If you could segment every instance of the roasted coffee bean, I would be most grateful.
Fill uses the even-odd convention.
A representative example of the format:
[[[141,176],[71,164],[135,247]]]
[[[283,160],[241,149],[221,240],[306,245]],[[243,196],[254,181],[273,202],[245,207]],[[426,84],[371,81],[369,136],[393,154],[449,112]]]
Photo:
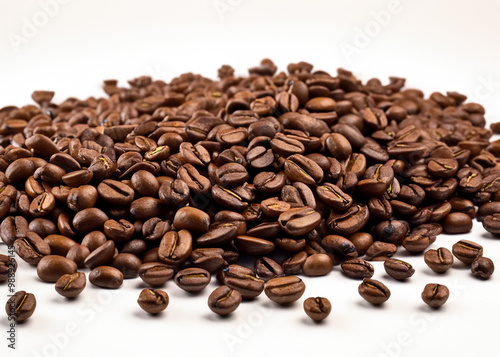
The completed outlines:
[[[284,232],[291,235],[296,236],[302,235],[307,233],[318,226],[321,221],[321,215],[317,212],[309,207],[303,207],[299,208],[292,208],[283,213],[279,216],[278,221],[281,227]]]
[[[265,284],[264,280],[257,278],[253,270],[236,264],[231,264],[220,272],[217,279],[222,283],[240,292],[243,299],[252,299],[261,294],[264,289]]]
[[[469,232],[472,228],[473,223],[472,218],[468,215],[464,213],[460,212],[454,212],[447,215],[443,223],[443,227],[445,232],[449,234],[458,234],[465,233]]]
[[[104,232],[108,238],[116,242],[123,242],[127,241],[131,239],[135,231],[134,226],[128,221],[124,219],[120,219],[119,221],[113,219],[105,221],[103,227]]]
[[[45,216],[52,212],[56,204],[56,200],[53,194],[46,192],[41,194],[34,198],[29,207],[29,212],[31,216],[36,218]]]
[[[384,263],[384,268],[387,274],[393,278],[397,280],[403,280],[407,279],[412,276],[415,272],[412,266],[408,263],[398,259],[387,259]]]
[[[131,178],[131,186],[139,195],[144,196],[150,196],[154,197],[157,196],[160,186],[158,181],[152,173],[145,170],[139,170],[134,173]]]
[[[332,308],[330,301],[326,298],[322,297],[316,297],[314,298],[310,297],[305,300],[303,305],[305,313],[313,320],[318,322],[323,320],[328,317],[331,312]]]
[[[73,219],[73,226],[76,230],[84,233],[96,230],[102,228],[104,224],[108,219],[108,217],[105,212],[95,207],[87,208],[77,212]]]
[[[372,228],[372,234],[375,240],[379,240],[385,242],[396,244],[401,243],[408,233],[410,228],[408,223],[406,221],[396,220],[387,220],[379,223]]]
[[[348,236],[348,239],[354,244],[355,248],[358,253],[358,256],[363,256],[373,243],[373,238],[371,234],[363,232],[358,232],[352,234]]]
[[[392,217],[393,211],[391,204],[388,200],[384,198],[374,197],[370,197],[367,205],[369,210],[370,216],[380,220],[386,220]]]
[[[140,268],[142,263],[138,257],[133,254],[129,253],[122,253],[117,254],[114,258],[111,265],[121,271],[123,275],[124,279],[131,279],[137,277]]]
[[[329,183],[325,183],[325,184],[316,188],[316,191],[320,199],[334,210],[339,211],[343,211],[349,208],[353,204],[353,199],[347,194],[343,192],[340,188],[333,184]]]
[[[267,257],[260,257],[255,260],[254,267],[257,276],[261,279],[267,282],[269,280],[274,278],[283,276],[284,274],[282,267],[278,263],[272,259]]]
[[[402,241],[403,246],[408,252],[413,253],[419,253],[424,251],[431,244],[436,240],[436,236],[432,234],[425,232],[421,232],[415,229],[414,228],[413,232]]]
[[[15,250],[19,257],[28,263],[32,265],[37,265],[38,263],[43,257],[51,254],[51,249],[49,245],[37,234],[33,232],[27,232],[25,237],[18,239],[14,241],[14,246]]]
[[[489,278],[493,273],[494,271],[494,264],[492,260],[488,258],[481,256],[479,257],[478,257],[472,262],[471,267],[471,271],[473,275],[480,278],[485,279]]]
[[[140,266],[139,271],[139,275],[142,280],[146,283],[152,286],[160,286],[164,284],[174,276],[174,270],[166,265],[162,263],[158,262],[146,262],[147,259],[143,259],[144,263]]]
[[[208,305],[211,310],[217,314],[222,316],[227,315],[231,313],[237,309],[241,302],[242,298],[241,294],[237,291],[225,285],[222,285],[215,289],[210,295],[208,299]]]
[[[269,193],[279,192],[280,190],[284,189],[286,181],[286,176],[283,171],[277,173],[264,171],[257,174],[254,179],[253,182],[256,190],[260,192]],[[288,201],[283,198],[283,190],[282,193],[282,197],[284,201]]]
[[[134,199],[135,192],[131,187],[119,181],[108,179],[101,182],[97,187],[99,195],[103,200],[112,205],[122,206],[130,204]]]
[[[165,208],[161,200],[153,197],[142,197],[135,200],[131,203],[130,208],[130,212],[134,217],[135,219],[140,220],[147,220],[151,218],[160,216],[165,209]]]
[[[328,227],[333,234],[342,235],[349,235],[358,231],[366,224],[369,218],[369,212],[368,208],[364,205],[352,205],[346,212],[342,213],[335,213],[332,211],[327,221]]]
[[[61,256],[55,255],[47,255],[40,260],[37,265],[37,271],[38,277],[42,280],[46,282],[55,283],[62,275],[67,274],[74,274],[77,270],[77,264],[71,260],[67,258]]]
[[[72,247],[79,245],[75,241],[65,236],[57,234],[52,234],[45,237],[44,241],[49,245],[51,250],[51,254],[58,255],[66,255]]]
[[[295,276],[288,276],[286,277],[279,277],[272,279],[268,281],[265,288],[265,292],[269,299],[276,303],[283,305],[291,304],[299,299],[303,294],[305,290],[305,285],[303,281],[299,278]]]
[[[453,264],[454,259],[452,253],[446,248],[441,247],[437,249],[431,249],[426,252],[424,256],[425,263],[436,273],[443,273],[450,269]]]
[[[188,230],[183,229],[177,232],[173,231],[167,232],[162,239],[158,251],[158,256],[161,262],[165,263],[168,267],[174,267],[178,266],[187,260],[192,250],[192,237]]]
[[[377,280],[373,279],[365,278],[358,288],[359,293],[365,300],[374,305],[380,305],[387,301],[390,298],[391,294],[390,290],[381,282]]]
[[[272,253],[275,249],[275,245],[271,242],[267,240],[259,238],[243,235],[236,237],[233,242],[237,249],[241,252],[245,254],[252,255],[256,255],[260,256]]]
[[[2,240],[7,246],[11,246],[15,240],[20,238],[25,237],[29,230],[29,226],[27,220],[22,216],[9,216],[4,219],[0,225],[0,236]]]
[[[66,253],[66,258],[70,259],[76,263],[79,268],[81,268],[85,266],[84,262],[86,258],[90,255],[90,251],[87,247],[83,245],[78,244],[74,246]]]
[[[191,293],[196,293],[202,291],[210,282],[211,277],[209,272],[204,269],[200,268],[188,268],[181,270],[175,275],[174,280],[175,284],[182,289]]]
[[[95,268],[90,272],[89,277],[89,281],[94,285],[102,288],[113,289],[117,289],[122,285],[123,281],[123,275],[120,270],[110,266],[100,266]]]
[[[452,246],[452,252],[454,256],[465,264],[469,265],[478,257],[482,256],[483,252],[483,247],[477,243],[467,240],[461,240]]]
[[[378,241],[376,241],[365,251],[365,259],[371,261],[385,261],[394,255],[397,251],[397,247],[395,244]]]
[[[206,270],[212,274],[217,272],[221,269],[227,264],[222,255],[225,252],[220,248],[199,248],[192,251],[190,255],[189,259],[195,267],[201,268]]]
[[[188,229],[187,230],[205,233],[209,230],[210,222],[210,218],[207,213],[199,209],[192,207],[183,207],[176,212],[173,222],[175,229],[182,230]]]
[[[98,248],[102,245],[107,242],[107,238],[106,238],[105,234],[99,231],[93,231],[89,233],[83,238],[83,239],[81,244],[85,246],[92,252]]]
[[[140,307],[145,311],[151,314],[157,314],[166,309],[169,303],[169,296],[165,291],[157,289],[143,289],[140,294],[137,301]]]
[[[341,267],[343,273],[347,276],[354,279],[358,279],[371,278],[374,273],[374,267],[368,262],[362,259],[356,258],[354,259],[350,259],[342,262]]]
[[[423,301],[428,305],[433,308],[437,308],[442,306],[448,299],[449,295],[449,290],[445,285],[437,284],[427,284],[424,289],[421,295]]]
[[[0,282],[7,281],[10,275],[15,273],[17,269],[17,263],[14,257],[9,257],[6,255],[0,254]]]
[[[500,213],[496,213],[489,215],[485,216],[482,223],[485,230],[491,233],[496,235],[500,234]]]
[[[321,243],[325,248],[329,249],[345,258],[349,259],[353,258],[357,258],[358,253],[354,244],[348,239],[338,235],[327,235],[322,239]]]
[[[61,276],[57,281],[55,285],[55,289],[58,293],[64,297],[69,298],[74,298],[78,296],[84,289],[86,285],[86,278],[85,273],[81,272],[77,272],[73,274],[66,274]]]
[[[9,317],[9,320],[15,319],[18,324],[23,322],[32,316],[36,307],[36,299],[34,295],[30,293],[23,291],[18,291],[12,296],[8,300],[5,307],[6,312]]]
[[[491,215],[493,215],[500,212],[500,201],[497,201],[493,202],[489,202],[481,205],[478,209],[476,217],[479,222],[482,222],[486,216]]]
[[[302,269],[303,273],[308,276],[323,276],[328,274],[332,270],[333,266],[333,262],[329,255],[322,253],[316,253],[318,254],[313,254],[308,257],[304,262]]]
[[[92,270],[93,269],[99,266],[104,265],[108,263],[112,260],[115,253],[115,244],[113,240],[109,240],[91,252],[84,261],[85,266]]]
[[[284,171],[286,175],[291,181],[295,181],[302,182],[309,185],[319,184],[323,179],[323,170],[312,160],[302,155],[297,154],[288,157],[285,162]]]
[[[58,229],[56,225],[51,221],[47,219],[41,218],[36,218],[30,222],[28,227],[30,231],[31,231],[37,234],[42,238],[44,238],[49,235],[58,233]]]

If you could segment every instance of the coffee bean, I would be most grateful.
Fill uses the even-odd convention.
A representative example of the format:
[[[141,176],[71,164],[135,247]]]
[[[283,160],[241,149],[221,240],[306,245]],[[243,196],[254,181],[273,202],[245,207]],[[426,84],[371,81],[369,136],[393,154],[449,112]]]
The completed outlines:
[[[259,256],[268,254],[272,253],[275,249],[275,245],[271,242],[263,239],[244,235],[235,237],[233,242],[237,249],[243,253],[250,255],[259,255]]]
[[[188,230],[183,229],[177,232],[175,231],[171,231],[166,233],[161,240],[158,252],[158,256],[161,262],[165,263],[168,267],[174,267],[178,266],[184,262],[188,258],[191,253],[192,249],[192,237]]]
[[[304,310],[309,317],[313,320],[318,322],[323,320],[328,317],[331,312],[332,307],[330,302],[327,298],[321,297],[317,297],[313,298],[311,297],[307,299],[303,303]]]
[[[282,268],[277,262],[270,258],[266,257],[260,257],[255,260],[254,267],[257,276],[261,279],[267,282],[269,280],[274,278],[283,276],[284,273]]]
[[[37,271],[38,277],[42,280],[46,282],[55,283],[62,275],[67,274],[71,274],[76,273],[77,269],[77,264],[71,260],[67,258],[61,256],[55,255],[47,255],[40,260],[37,265]]]
[[[251,269],[235,264],[230,264],[229,266],[221,271],[218,276],[218,280],[223,284],[240,292],[243,299],[252,299],[261,294],[265,286],[264,280],[256,278],[255,273]]]
[[[465,213],[459,212],[455,212],[449,214],[445,219],[443,223],[443,227],[445,232],[449,234],[458,234],[465,233],[469,232],[472,228],[473,223],[471,217]]]
[[[199,268],[188,268],[181,270],[175,275],[174,280],[177,286],[186,291],[192,293],[196,293],[202,291],[209,283],[211,278],[209,272],[203,269]]]
[[[124,279],[131,279],[137,277],[140,268],[142,263],[138,257],[133,254],[129,253],[122,253],[117,254],[114,258],[111,265],[121,271],[123,275]]]
[[[51,254],[58,255],[66,255],[72,247],[79,245],[75,241],[65,236],[58,234],[52,234],[45,237],[44,242],[48,244],[51,250]]]
[[[77,272],[73,274],[65,274],[60,277],[57,281],[55,285],[55,289],[58,293],[64,297],[69,298],[74,298],[80,294],[84,289],[86,285],[86,280],[85,273],[81,272]]]
[[[19,257],[28,263],[32,265],[37,265],[42,258],[51,254],[51,247],[34,232],[27,232],[25,237],[18,239],[14,241],[14,247]]]
[[[98,192],[100,197],[105,201],[110,204],[114,205],[121,206],[129,204],[133,201],[134,197],[134,190],[129,186],[121,182],[109,179],[108,179],[101,182],[97,187]]]
[[[305,285],[303,281],[299,278],[295,276],[288,276],[286,277],[279,277],[272,279],[268,281],[265,288],[265,292],[269,299],[276,303],[283,305],[291,304],[299,299],[303,294],[305,290]]]
[[[9,216],[4,219],[0,225],[0,236],[2,240],[6,245],[11,246],[15,240],[20,238],[25,237],[29,230],[29,226],[27,221],[24,217],[20,216]]]
[[[365,251],[365,259],[371,261],[385,261],[394,255],[397,251],[397,247],[395,244],[382,242],[380,241],[376,241]]]
[[[115,253],[115,242],[110,239],[90,253],[84,261],[85,266],[92,270],[97,267],[106,264],[112,260]]]
[[[447,249],[442,247],[437,249],[431,249],[426,252],[424,256],[425,263],[436,273],[443,273],[450,269],[454,261],[452,253]]]
[[[203,211],[199,209],[192,207],[183,207],[177,211],[174,218],[173,223],[176,229],[180,230],[187,229],[193,231],[204,233],[209,230],[210,222],[210,217]]]
[[[210,295],[208,299],[208,305],[211,310],[216,313],[223,316],[231,313],[237,309],[241,302],[242,298],[241,294],[237,291],[227,286],[223,285],[215,289]]]
[[[89,281],[94,285],[102,288],[113,289],[118,289],[122,285],[123,281],[123,274],[117,269],[113,267],[107,266],[100,266],[95,268],[90,272],[89,277]]]
[[[166,265],[162,263],[158,262],[145,262],[148,260],[144,258],[143,260],[144,262],[139,269],[139,275],[142,280],[146,283],[152,286],[160,286],[164,284],[174,276],[174,270]]]
[[[481,256],[479,257],[478,257],[472,262],[471,267],[471,271],[473,275],[480,278],[485,279],[489,278],[493,273],[494,271],[494,264],[492,260],[488,258]]]
[[[354,259],[350,259],[342,262],[341,267],[343,273],[347,276],[354,279],[358,279],[371,278],[374,273],[374,267],[368,262],[362,259],[356,258]]]
[[[328,274],[332,270],[333,266],[333,262],[331,258],[327,254],[319,253],[308,256],[302,267],[303,273],[308,276],[323,276]]]
[[[355,247],[356,251],[357,251],[359,256],[361,256],[365,254],[368,249],[373,243],[373,238],[371,234],[363,232],[358,232],[352,234],[348,236],[348,238],[352,243]]]
[[[294,208],[290,209],[283,213],[279,216],[278,221],[281,227],[285,233],[295,236],[302,235],[307,233],[318,226],[321,220],[321,215],[309,207],[302,207],[300,208]]]
[[[143,289],[140,294],[137,301],[140,307],[145,311],[151,314],[157,314],[166,309],[169,303],[169,296],[165,291],[157,289]]]
[[[358,288],[359,293],[365,300],[374,305],[380,305],[387,301],[390,298],[391,294],[390,290],[381,282],[377,280],[373,279],[365,278]]]
[[[442,306],[448,299],[449,295],[449,290],[445,285],[435,284],[427,284],[424,289],[421,295],[423,301],[428,305],[433,308],[437,308]]]
[[[500,234],[500,213],[496,213],[489,215],[485,216],[482,223],[485,230],[491,233],[496,235]]]
[[[0,254],[0,282],[7,281],[9,277],[9,275],[15,273],[17,269],[17,263],[15,259],[15,258],[8,257],[7,255]]]
[[[384,268],[387,274],[393,278],[397,280],[403,280],[407,279],[412,276],[415,272],[412,266],[408,263],[398,259],[388,259],[384,261]]]
[[[452,246],[452,251],[454,256],[465,264],[469,265],[478,257],[482,256],[483,252],[483,247],[477,243],[467,240],[461,240]]]
[[[338,235],[327,235],[322,239],[321,243],[325,248],[333,250],[333,252],[337,253],[344,257],[348,259],[357,258],[358,253],[354,244],[348,239]]]
[[[30,293],[26,293],[25,291],[18,291],[7,301],[5,309],[10,321],[14,317],[16,322],[21,323],[23,322],[32,316],[36,307],[36,299],[34,295]]]
[[[308,158],[298,154],[289,156],[285,162],[285,174],[290,180],[295,181],[302,182],[306,184],[311,185],[317,184],[321,182],[323,178],[323,171],[315,162]]]

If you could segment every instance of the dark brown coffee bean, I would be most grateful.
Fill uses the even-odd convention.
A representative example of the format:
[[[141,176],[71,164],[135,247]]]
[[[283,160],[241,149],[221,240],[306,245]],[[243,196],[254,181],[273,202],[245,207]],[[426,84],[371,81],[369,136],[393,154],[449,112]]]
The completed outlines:
[[[143,289],[140,294],[137,301],[140,307],[145,311],[151,314],[157,314],[161,312],[166,309],[169,303],[169,296],[165,291],[157,289]]]
[[[471,267],[471,271],[473,275],[480,278],[485,279],[489,278],[492,275],[494,271],[494,264],[492,260],[488,258],[482,256],[477,258],[472,262]]]
[[[472,228],[473,223],[471,217],[465,213],[459,212],[454,212],[447,215],[443,223],[443,227],[445,232],[449,234],[458,234],[465,233],[469,232]]]
[[[367,205],[369,210],[370,216],[380,220],[386,220],[392,217],[393,211],[391,204],[388,200],[384,198],[374,197],[370,197]]]
[[[304,262],[302,269],[303,273],[308,276],[323,276],[328,274],[332,270],[333,266],[333,262],[329,255],[322,253],[318,253],[309,256]]]
[[[17,268],[17,263],[14,257],[9,257],[6,255],[0,254],[0,282],[6,281],[9,279],[9,275],[13,274],[16,272]]]
[[[122,206],[130,204],[134,199],[134,190],[129,186],[119,181],[108,179],[101,182],[97,187],[99,195],[103,200],[112,205]]]
[[[107,242],[107,238],[106,238],[105,234],[99,231],[94,231],[89,233],[83,238],[83,239],[81,244],[85,246],[92,252],[98,248],[102,245]]]
[[[67,258],[61,256],[55,255],[47,255],[42,258],[38,263],[37,267],[37,271],[38,277],[42,280],[46,282],[55,283],[62,275],[67,274],[74,274],[77,270],[77,264],[71,260]]]
[[[258,277],[265,281],[278,277],[283,276],[284,273],[282,268],[277,262],[270,258],[266,257],[260,257],[255,260],[254,269]]]
[[[139,271],[139,275],[142,280],[146,283],[152,286],[160,286],[164,284],[173,277],[175,273],[173,269],[168,267],[164,264],[159,262],[146,262],[147,259],[143,259],[144,263],[140,266]]]
[[[243,235],[237,236],[234,240],[234,244],[239,251],[245,254],[252,255],[259,255],[259,256],[268,254],[272,253],[275,249],[275,245],[271,242],[267,240],[259,238]]]
[[[22,216],[9,216],[4,219],[0,225],[0,236],[2,240],[7,246],[11,246],[15,240],[26,236],[26,235],[29,230],[29,226],[27,220]]]
[[[168,178],[161,184],[158,192],[160,200],[167,205],[179,206],[185,204],[189,202],[189,188],[187,184],[183,181],[179,179],[174,179]]]
[[[16,252],[19,256],[23,260],[32,265],[37,265],[38,263],[43,257],[51,254],[51,249],[49,245],[37,234],[33,232],[27,232],[25,237],[15,240],[13,244]]]
[[[165,263],[168,267],[175,267],[181,265],[190,256],[192,249],[192,237],[188,230],[183,229],[177,232],[175,231],[171,231],[166,233],[161,240],[158,252],[158,256],[161,262]]]
[[[344,211],[352,205],[353,201],[352,197],[345,193],[337,186],[333,184],[329,183],[325,183],[325,184],[316,188],[316,191],[320,199],[334,210],[339,211]]]
[[[44,238],[49,235],[58,233],[58,231],[56,225],[50,220],[42,218],[36,218],[29,223],[29,230],[37,234],[42,238]]]
[[[353,243],[358,254],[360,256],[364,255],[368,249],[373,243],[373,238],[371,234],[363,232],[358,232],[352,234],[348,236],[348,239]]]
[[[147,240],[151,240],[152,241],[161,239],[171,228],[169,221],[162,221],[159,217],[155,217],[150,219],[143,223],[142,228],[142,233],[143,237]],[[135,227],[134,230],[135,232]]]
[[[135,231],[134,226],[128,221],[124,219],[118,221],[111,219],[113,220],[107,220],[104,224],[103,228],[104,232],[108,238],[117,242],[123,242],[127,241],[131,239]]]
[[[53,194],[45,192],[34,198],[29,207],[29,212],[31,216],[36,218],[45,216],[52,212],[55,206],[56,200]]]
[[[371,278],[374,273],[374,267],[368,262],[362,259],[356,258],[355,259],[351,259],[344,261],[341,265],[342,272],[347,276],[354,279],[358,279]]]
[[[217,272],[225,266],[228,265],[222,256],[224,252],[221,248],[199,248],[192,251],[189,258],[193,265],[199,268],[205,269],[212,274]]]
[[[330,249],[344,257],[348,259],[357,258],[358,253],[354,244],[348,239],[338,235],[327,235],[322,239],[321,243],[325,248]]]
[[[387,259],[384,263],[384,268],[387,274],[393,278],[397,280],[403,280],[407,279],[412,276],[415,272],[412,266],[408,263],[398,259]]]
[[[251,269],[235,264],[231,264],[226,268],[225,268],[219,273],[218,278],[219,282],[240,292],[243,299],[252,299],[261,294],[265,286],[264,280],[257,278]]]
[[[257,174],[254,179],[253,183],[257,191],[265,193],[271,193],[278,192],[285,187],[286,180],[286,176],[283,171],[277,173],[264,171]]]
[[[83,245],[78,244],[74,246],[66,253],[66,258],[70,259],[76,263],[79,268],[81,268],[85,266],[84,262],[86,258],[90,255],[90,251],[87,247]]]
[[[319,184],[323,179],[323,170],[312,160],[304,156],[297,154],[295,155],[289,156],[285,162],[285,174],[290,180],[295,181],[302,182],[309,185]]]
[[[421,295],[423,301],[428,305],[433,308],[437,308],[443,305],[448,299],[449,295],[449,291],[447,287],[443,285],[439,284],[427,284],[424,289]]]
[[[349,235],[358,231],[366,224],[369,218],[369,210],[365,205],[361,205],[357,204],[350,207],[346,212],[342,213],[334,213],[333,210],[327,221],[328,227],[330,229],[331,233],[344,236]]]
[[[121,252],[113,260],[111,265],[121,271],[123,275],[124,279],[132,279],[138,276],[138,273],[142,263],[138,257],[133,254],[129,253],[125,253]]]
[[[73,247],[79,245],[75,241],[65,236],[57,234],[52,234],[54,235],[49,235],[45,237],[44,242],[48,244],[51,250],[51,254],[57,255],[61,255],[65,256],[69,251]]]
[[[211,277],[209,272],[204,269],[198,268],[188,268],[181,270],[175,275],[174,280],[175,284],[182,289],[191,293],[196,293],[202,291],[210,282]]]
[[[318,322],[324,320],[330,314],[332,307],[330,302],[327,298],[321,297],[317,297],[313,298],[311,297],[307,299],[303,303],[304,310],[309,317],[313,320]]]
[[[465,264],[469,265],[478,257],[482,256],[483,252],[483,247],[477,243],[467,240],[461,240],[452,246],[452,252],[454,256]]]
[[[84,232],[88,232],[103,228],[104,222],[108,220],[108,216],[104,212],[98,208],[93,207],[91,208],[87,208],[76,213],[73,219],[73,226],[77,231]]]
[[[381,282],[377,280],[365,278],[358,288],[359,293],[365,300],[374,305],[380,305],[385,302],[390,298],[391,294],[390,290]]]
[[[303,281],[299,278],[295,276],[288,276],[286,277],[280,277],[272,279],[268,281],[265,288],[265,292],[269,299],[276,303],[284,305],[290,304],[298,300],[303,294],[305,290],[305,285]]]
[[[219,315],[227,315],[231,313],[237,309],[241,302],[242,298],[241,294],[237,291],[225,285],[222,285],[215,289],[210,295],[208,299],[208,305],[211,310]]]
[[[173,222],[175,229],[181,230],[186,229],[198,232],[205,233],[209,230],[210,222],[210,218],[207,213],[199,209],[192,207],[183,207],[176,212]]]
[[[442,247],[437,249],[431,249],[426,252],[424,256],[425,263],[436,273],[443,273],[450,269],[453,264],[454,259],[452,253],[447,249]]]
[[[379,241],[375,241],[367,250],[365,253],[365,259],[371,261],[385,261],[396,253],[397,249],[396,245],[392,243],[388,243]]]
[[[140,220],[147,220],[153,217],[157,217],[161,215],[165,208],[163,204],[159,199],[151,197],[142,197],[135,200],[131,203],[130,208],[130,212],[134,217],[135,219]]]
[[[102,288],[113,289],[118,289],[122,285],[123,281],[123,274],[117,269],[113,267],[109,266],[100,266],[95,268],[90,272],[89,277],[89,281],[94,285]]]
[[[99,266],[104,265],[108,263],[112,260],[115,253],[115,244],[113,240],[109,240],[91,252],[84,261],[85,266],[92,270],[93,269]]]
[[[17,291],[14,295],[10,297],[6,304],[5,308],[6,312],[9,317],[9,320],[15,319],[16,322],[21,323],[23,322],[32,316],[36,307],[36,299],[34,295],[30,293],[26,293],[25,291]]]
[[[131,178],[131,186],[139,195],[144,196],[150,196],[154,197],[157,196],[160,186],[157,179],[152,173],[145,170],[139,170],[134,173]]]
[[[482,223],[485,230],[491,233],[496,235],[500,234],[500,213],[496,213],[489,215],[485,216]]]
[[[69,298],[74,298],[78,296],[84,289],[86,285],[86,278],[85,273],[81,272],[77,272],[73,274],[66,274],[61,276],[57,281],[55,285],[55,289],[58,293],[64,297]]]
[[[300,208],[293,208],[283,213],[279,216],[278,221],[283,231],[288,234],[295,236],[302,235],[307,233],[318,226],[321,221],[321,215],[317,212],[309,207],[302,207]]]

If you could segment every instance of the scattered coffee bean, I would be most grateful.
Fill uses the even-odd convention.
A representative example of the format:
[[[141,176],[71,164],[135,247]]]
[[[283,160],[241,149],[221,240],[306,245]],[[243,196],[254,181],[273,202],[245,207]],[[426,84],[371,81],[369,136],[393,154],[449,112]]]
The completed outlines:
[[[210,295],[208,299],[208,305],[211,310],[216,313],[220,315],[227,315],[231,313],[237,309],[241,302],[242,298],[241,294],[237,291],[228,287],[229,286],[222,285],[215,289]]]
[[[332,309],[331,303],[327,298],[319,297],[311,297],[307,299],[303,303],[304,310],[309,317],[313,320],[318,322],[324,320],[330,313]]]
[[[299,278],[295,276],[288,276],[286,277],[280,277],[272,279],[268,281],[264,290],[269,299],[276,303],[283,305],[289,304],[294,302],[298,300],[303,294],[305,290],[305,285],[303,281]]]
[[[408,263],[398,259],[388,259],[384,261],[384,268],[387,274],[393,278],[397,280],[403,280],[407,279],[412,276],[415,272],[412,266]]]
[[[471,267],[471,271],[473,275],[480,278],[485,279],[489,278],[493,273],[494,271],[494,264],[492,260],[486,257],[481,256],[477,258],[472,262]]]
[[[449,290],[445,285],[435,284],[427,284],[424,289],[421,295],[423,301],[428,305],[433,308],[437,308],[442,306],[448,299],[449,295]]]
[[[15,322],[21,323],[23,322],[32,316],[36,307],[36,299],[34,295],[30,293],[23,291],[18,291],[11,297],[7,301],[5,309],[7,314],[9,318],[15,318]]]
[[[359,293],[365,300],[374,305],[379,305],[385,302],[390,298],[391,294],[390,290],[384,284],[377,280],[373,279],[365,278],[358,288]]]
[[[157,289],[143,289],[138,297],[137,301],[140,307],[145,311],[151,314],[157,314],[161,312],[166,309],[169,303],[169,296],[165,291]]]
[[[478,257],[482,256],[483,252],[483,247],[480,245],[474,242],[466,240],[462,240],[452,245],[452,251],[454,256],[465,264],[469,265]]]
[[[61,295],[67,298],[74,298],[80,294],[84,289],[86,285],[86,278],[84,272],[77,272],[73,274],[66,274],[60,277],[57,281],[55,285],[55,290]]]
[[[441,247],[437,249],[431,249],[426,252],[424,256],[425,263],[436,273],[443,273],[447,271],[452,267],[454,259],[452,253],[446,248]]]

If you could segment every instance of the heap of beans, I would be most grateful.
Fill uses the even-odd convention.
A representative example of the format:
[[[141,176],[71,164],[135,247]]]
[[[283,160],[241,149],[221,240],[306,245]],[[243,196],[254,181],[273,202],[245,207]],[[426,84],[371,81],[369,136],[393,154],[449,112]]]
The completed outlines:
[[[437,274],[450,268],[455,256],[481,278],[488,278],[494,267],[479,244],[464,240],[456,243],[451,252],[444,248],[426,250],[441,232],[465,233],[471,230],[474,216],[491,234],[500,235],[500,141],[490,141],[493,132],[485,127],[484,108],[457,92],[433,93],[426,99],[419,89],[403,89],[405,79],[391,77],[387,85],[375,78],[363,83],[350,72],[339,68],[335,77],[304,62],[289,64],[286,72],[279,72],[272,61],[265,59],[245,77],[236,76],[232,67],[225,65],[218,70],[218,82],[187,72],[167,83],[143,76],[129,81],[130,87],[119,87],[116,80],[104,80],[104,91],[110,98],[69,98],[58,104],[52,103],[54,92],[36,90],[31,97],[38,104],[0,109],[0,234],[4,244],[14,247],[19,257],[35,267],[41,280],[55,284],[56,291],[65,297],[76,297],[86,286],[85,268],[90,269],[89,282],[104,288],[119,288],[124,279],[139,277],[152,287],[141,292],[137,303],[145,310],[156,314],[168,306],[168,295],[158,288],[171,279],[181,288],[193,293],[203,290],[215,275],[221,286],[210,295],[208,305],[215,313],[226,314],[235,310],[242,299],[252,299],[263,292],[278,304],[290,304],[301,297],[306,287],[298,275],[327,275],[336,264],[351,278],[364,279],[359,288],[360,295],[373,304],[384,303],[391,293],[383,283],[371,279],[374,269],[369,260],[385,260],[384,266],[390,277],[400,280],[409,278],[415,271],[410,264],[390,257],[399,249],[425,254],[425,261]],[[320,321],[331,311],[330,301],[319,297],[306,299],[304,306],[309,317]],[[448,288],[430,283],[421,295],[430,306],[439,306],[447,300]],[[15,314],[32,295],[21,290],[8,302],[7,313]],[[0,258],[0,280],[7,276],[9,261],[5,255]],[[253,257],[254,267],[240,265]]]

